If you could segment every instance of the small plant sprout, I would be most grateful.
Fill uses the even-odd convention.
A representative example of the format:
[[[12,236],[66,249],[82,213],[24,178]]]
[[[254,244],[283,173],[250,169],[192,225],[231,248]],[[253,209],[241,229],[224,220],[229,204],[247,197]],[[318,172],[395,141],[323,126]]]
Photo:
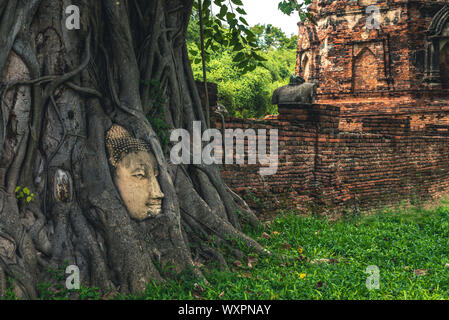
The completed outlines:
[[[16,197],[18,200],[22,200],[25,203],[29,203],[33,201],[35,196],[34,193],[32,193],[28,187],[25,187],[17,186],[15,190]]]

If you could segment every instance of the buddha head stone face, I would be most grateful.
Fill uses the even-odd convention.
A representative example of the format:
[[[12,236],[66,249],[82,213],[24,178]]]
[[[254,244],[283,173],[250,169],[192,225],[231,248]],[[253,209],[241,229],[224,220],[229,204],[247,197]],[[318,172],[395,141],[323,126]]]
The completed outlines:
[[[125,204],[131,217],[139,221],[141,221],[161,213],[163,195],[157,179],[158,173],[158,167],[155,158],[144,143],[140,140],[134,138],[122,127],[117,125],[113,125],[106,135],[106,143],[108,150],[110,163],[114,169],[114,181]]]

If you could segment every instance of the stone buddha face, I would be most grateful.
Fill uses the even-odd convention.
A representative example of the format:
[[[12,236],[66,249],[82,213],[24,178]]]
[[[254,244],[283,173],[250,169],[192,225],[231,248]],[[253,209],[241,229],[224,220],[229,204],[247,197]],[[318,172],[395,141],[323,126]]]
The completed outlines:
[[[150,153],[145,145],[139,140],[131,137],[124,128],[114,125],[109,131],[107,135],[107,144],[110,156],[110,162],[114,168],[114,182],[126,206],[131,217],[136,220],[141,221],[160,213],[162,209],[162,200],[164,196],[161,190],[157,179],[158,173],[158,167],[154,156]]]

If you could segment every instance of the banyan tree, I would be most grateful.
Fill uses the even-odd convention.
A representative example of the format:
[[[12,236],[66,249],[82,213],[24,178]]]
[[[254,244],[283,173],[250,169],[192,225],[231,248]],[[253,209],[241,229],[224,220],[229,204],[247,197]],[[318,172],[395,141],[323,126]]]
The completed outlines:
[[[164,121],[166,129],[183,128],[191,132],[193,121],[201,121],[203,131],[206,127],[205,115],[193,76],[186,47],[185,36],[193,4],[191,0],[0,0],[0,72],[1,78],[0,147],[0,297],[8,288],[23,298],[38,298],[38,283],[52,280],[47,271],[69,265],[78,266],[82,285],[128,293],[141,292],[150,280],[164,281],[166,269],[182,270],[190,267],[199,278],[203,277],[197,262],[216,261],[225,267],[227,261],[216,247],[224,247],[237,256],[242,255],[235,243],[243,243],[258,253],[265,251],[259,244],[241,232],[242,221],[255,225],[258,221],[244,201],[224,184],[217,165],[187,164],[176,165],[170,162],[170,145],[162,143],[151,121],[155,116]],[[66,8],[76,4],[80,14],[80,28],[68,29]]]

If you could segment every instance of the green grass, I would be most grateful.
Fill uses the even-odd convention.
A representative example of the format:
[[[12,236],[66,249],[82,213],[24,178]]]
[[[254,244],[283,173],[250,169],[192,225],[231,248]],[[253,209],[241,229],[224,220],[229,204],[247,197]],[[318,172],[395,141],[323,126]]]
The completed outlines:
[[[213,265],[202,266],[202,270],[209,282],[208,286],[194,277],[192,271],[186,271],[162,284],[150,284],[144,294],[131,296],[111,295],[106,299],[261,299],[405,299],[449,299],[449,201],[442,201],[438,208],[429,211],[420,207],[382,211],[368,216],[345,215],[343,219],[336,221],[315,217],[305,217],[283,212],[267,227],[257,230],[245,228],[245,232],[274,254],[270,256],[256,256],[240,244],[242,251],[248,254],[237,266],[235,258],[228,257],[229,271],[221,271]],[[41,299],[102,299],[97,288],[83,288],[75,292],[70,292],[61,285],[56,288],[40,283]],[[380,271],[380,289],[367,290],[366,281],[370,274],[364,273],[369,265],[376,265]],[[64,280],[64,273],[51,271],[56,280]],[[415,274],[415,270],[426,270],[424,275]],[[8,294],[6,299],[15,299],[15,294]],[[248,267],[248,258],[253,262]],[[327,259],[317,264],[318,259]]]
[[[288,256],[287,262],[279,257],[257,257],[257,263],[251,268],[247,266],[247,259],[242,260],[242,267],[235,267],[231,258],[232,271],[220,271],[209,266],[202,269],[210,284],[200,283],[203,290],[194,287],[194,278],[184,274],[162,285],[150,284],[144,296],[134,296],[125,298],[164,299],[372,299],[449,299],[449,267],[444,267],[449,261],[449,203],[444,203],[435,210],[427,210],[420,208],[411,208],[399,210],[385,210],[374,215],[351,218],[334,222],[314,217],[303,217],[292,214],[281,214],[264,230],[247,230],[249,235],[255,238],[275,254]],[[376,265],[380,270],[380,289],[368,290],[365,284],[368,275],[365,271],[368,265]],[[418,269],[426,269],[426,275],[416,275],[414,271]],[[314,259],[330,259],[320,264],[312,263]],[[261,237],[263,231],[271,235],[269,239]]]

